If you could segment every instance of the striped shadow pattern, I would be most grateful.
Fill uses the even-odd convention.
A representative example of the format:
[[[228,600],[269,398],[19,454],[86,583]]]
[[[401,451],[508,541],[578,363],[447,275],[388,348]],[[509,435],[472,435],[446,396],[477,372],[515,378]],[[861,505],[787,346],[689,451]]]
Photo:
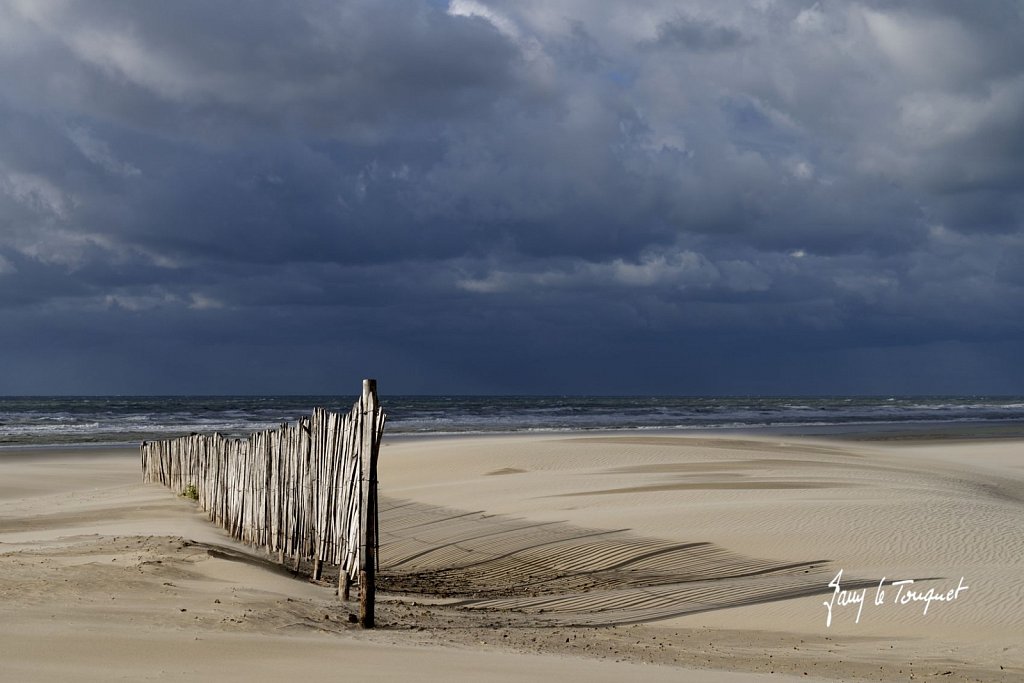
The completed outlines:
[[[467,610],[512,612],[532,616],[538,621],[561,625],[610,625],[646,622],[713,610],[783,600],[831,592],[828,583],[834,575],[825,559],[788,564],[741,555],[709,542],[682,543],[638,536],[625,529],[615,530],[588,529],[559,522],[536,522],[512,517],[449,509],[408,501],[380,498],[380,572],[378,579],[381,589],[392,592],[454,599],[454,606]],[[872,582],[844,580],[844,588],[867,587]]]

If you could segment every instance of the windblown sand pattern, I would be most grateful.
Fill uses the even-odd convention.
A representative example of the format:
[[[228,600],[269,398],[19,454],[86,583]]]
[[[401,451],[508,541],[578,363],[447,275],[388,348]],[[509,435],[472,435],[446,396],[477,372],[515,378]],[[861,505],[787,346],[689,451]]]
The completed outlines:
[[[917,680],[1018,682],[1024,680],[1024,532],[1022,526],[1022,441],[850,445],[831,441],[629,437],[536,436],[393,441],[382,456],[382,589],[405,593],[380,600],[380,633],[355,632],[348,619],[355,602],[339,602],[333,581],[311,583],[231,540],[188,500],[139,482],[136,453],[99,450],[3,452],[0,466],[0,680],[240,680],[321,677],[326,670],[373,678],[434,681],[624,680],[736,682],[757,671],[781,680]],[[971,588],[953,603],[895,605],[891,587],[885,605],[873,602],[874,588],[883,575],[890,581],[914,578],[922,589],[948,590],[963,576]],[[827,585],[841,568],[843,588],[866,587],[869,599],[858,624],[854,606],[840,609],[826,626]],[[811,481],[828,487],[739,488],[722,485]],[[638,668],[611,660],[665,664]],[[646,621],[623,628],[587,627]]]
[[[780,563],[739,554],[708,542],[679,543],[637,536],[626,530],[587,529],[562,523],[537,523],[505,516],[454,510],[407,501],[384,499],[380,500],[381,529],[381,580],[385,590],[456,598],[455,605],[471,610],[505,610],[537,615],[550,622],[579,625],[607,625],[645,622],[700,612],[801,597],[824,592],[833,573],[826,560],[816,559],[793,563]],[[849,585],[871,585],[869,580]]]

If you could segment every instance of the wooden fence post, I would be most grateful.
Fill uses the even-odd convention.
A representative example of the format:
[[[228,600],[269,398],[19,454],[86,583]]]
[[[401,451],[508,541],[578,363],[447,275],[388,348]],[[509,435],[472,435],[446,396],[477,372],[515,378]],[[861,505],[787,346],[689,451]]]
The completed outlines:
[[[377,521],[376,517],[377,477],[377,461],[379,445],[377,434],[377,426],[380,412],[375,379],[364,379],[361,398],[362,428],[361,460],[362,480],[360,507],[361,522],[359,587],[360,595],[359,624],[364,628],[374,628],[374,622]]]

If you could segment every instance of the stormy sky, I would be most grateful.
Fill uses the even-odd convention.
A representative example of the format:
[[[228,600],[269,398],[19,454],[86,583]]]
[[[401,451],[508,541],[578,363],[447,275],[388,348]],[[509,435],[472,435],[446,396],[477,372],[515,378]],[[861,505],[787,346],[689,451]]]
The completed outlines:
[[[0,0],[0,394],[355,393],[362,377],[378,377],[382,393],[808,394],[1023,393],[1024,377],[1024,3],[1016,1],[648,0],[460,0],[80,2]]]

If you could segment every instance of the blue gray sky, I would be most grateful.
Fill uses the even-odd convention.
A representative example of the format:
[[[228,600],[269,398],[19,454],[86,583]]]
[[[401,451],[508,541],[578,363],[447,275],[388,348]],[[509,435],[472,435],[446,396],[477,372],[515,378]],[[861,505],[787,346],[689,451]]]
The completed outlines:
[[[460,0],[83,2],[0,0],[0,393],[352,393],[362,377],[375,376],[385,393],[805,394],[1024,393],[1024,3],[1018,1],[646,0]]]

